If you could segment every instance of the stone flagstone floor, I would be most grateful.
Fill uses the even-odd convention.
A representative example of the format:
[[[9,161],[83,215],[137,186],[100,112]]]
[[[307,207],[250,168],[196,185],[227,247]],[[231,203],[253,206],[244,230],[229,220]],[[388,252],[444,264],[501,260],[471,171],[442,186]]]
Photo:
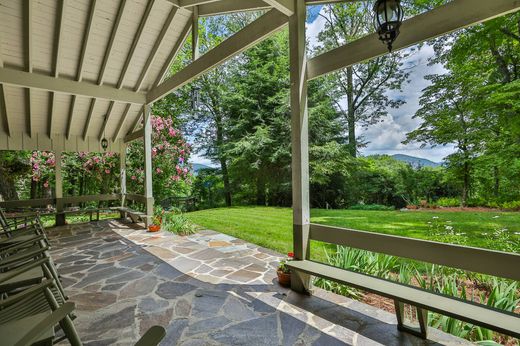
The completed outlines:
[[[275,279],[275,268],[281,258],[279,254],[232,237],[207,230],[188,237],[181,237],[165,232],[150,234],[135,225],[114,221],[102,221],[87,224],[73,225],[50,229],[48,233],[53,246],[52,253],[71,301],[76,303],[76,318],[74,322],[85,345],[132,345],[151,325],[160,324],[168,330],[162,345],[407,345],[458,345],[466,342],[432,329],[427,341],[396,331],[395,316],[362,303],[317,289],[313,296],[300,295],[279,286]]]

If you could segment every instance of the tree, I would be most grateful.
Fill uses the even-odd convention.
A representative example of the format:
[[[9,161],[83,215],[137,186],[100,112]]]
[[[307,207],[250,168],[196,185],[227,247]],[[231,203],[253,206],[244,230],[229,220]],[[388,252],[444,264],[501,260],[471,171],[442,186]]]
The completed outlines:
[[[401,86],[407,81],[408,73],[402,66],[402,60],[409,55],[411,51],[405,51],[387,55],[348,67],[326,77],[323,77],[324,83],[331,83],[333,87],[331,91],[331,99],[336,100],[335,105],[338,111],[343,115],[348,139],[348,149],[351,156],[356,157],[358,148],[363,145],[362,140],[356,133],[356,127],[367,127],[378,122],[387,115],[389,108],[397,108],[405,102],[400,99],[393,99],[387,91],[401,90]],[[325,21],[325,26],[318,36],[319,45],[314,49],[317,54],[356,40],[373,32],[371,2],[352,2],[350,3],[326,5],[320,15]]]

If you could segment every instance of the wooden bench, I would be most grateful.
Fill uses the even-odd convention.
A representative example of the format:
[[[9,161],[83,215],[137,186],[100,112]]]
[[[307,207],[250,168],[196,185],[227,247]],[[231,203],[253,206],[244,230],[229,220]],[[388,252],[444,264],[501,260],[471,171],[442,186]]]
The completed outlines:
[[[133,223],[142,222],[146,222],[146,215],[145,213],[136,211],[126,207],[114,207],[110,209],[113,210],[118,211],[121,213],[121,217],[123,218],[130,217]]]
[[[520,316],[482,305],[435,293],[418,288],[371,276],[307,260],[302,261],[291,261],[286,264],[297,276],[299,272],[320,277],[393,299],[395,303],[399,330],[406,331],[424,338],[427,338],[427,311],[432,311],[490,329],[505,334],[520,338]],[[417,308],[419,320],[419,329],[409,327],[404,325],[404,313],[403,304],[409,304]]]

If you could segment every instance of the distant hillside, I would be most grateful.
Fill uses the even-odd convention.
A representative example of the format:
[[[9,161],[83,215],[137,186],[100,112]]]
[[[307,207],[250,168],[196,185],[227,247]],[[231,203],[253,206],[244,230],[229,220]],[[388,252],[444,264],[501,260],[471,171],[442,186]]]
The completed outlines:
[[[390,156],[393,158],[399,161],[405,162],[410,164],[411,165],[416,168],[419,167],[437,167],[441,165],[442,164],[426,159],[417,157],[401,154],[397,154]]]
[[[202,164],[198,163],[194,163],[192,164],[193,168],[193,172],[197,173],[199,171],[203,169],[211,169],[212,167]]]

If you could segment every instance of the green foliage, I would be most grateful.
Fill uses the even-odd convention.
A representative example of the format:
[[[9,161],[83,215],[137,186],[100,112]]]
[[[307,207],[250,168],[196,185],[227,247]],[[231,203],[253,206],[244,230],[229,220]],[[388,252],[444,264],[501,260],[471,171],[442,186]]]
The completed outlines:
[[[162,229],[182,236],[190,235],[195,233],[197,229],[195,225],[179,210],[165,212],[163,218]]]
[[[461,204],[461,202],[459,198],[452,198],[446,197],[442,197],[435,201],[435,205],[442,207],[459,207]]]
[[[392,211],[396,209],[392,206],[387,206],[376,204],[367,204],[369,205],[362,204],[359,204],[349,207],[350,210],[365,210],[384,211]]]

